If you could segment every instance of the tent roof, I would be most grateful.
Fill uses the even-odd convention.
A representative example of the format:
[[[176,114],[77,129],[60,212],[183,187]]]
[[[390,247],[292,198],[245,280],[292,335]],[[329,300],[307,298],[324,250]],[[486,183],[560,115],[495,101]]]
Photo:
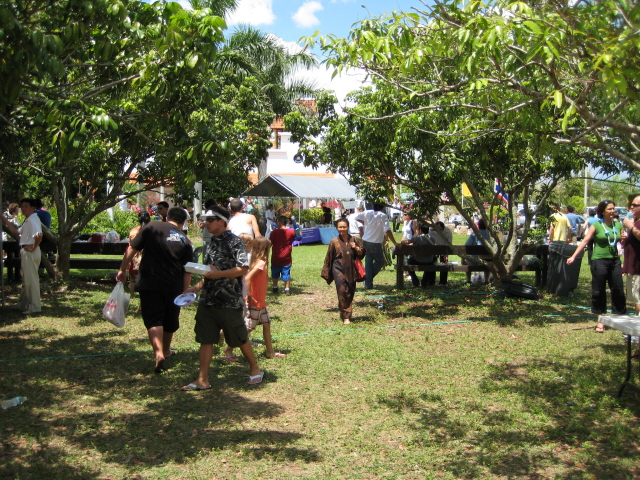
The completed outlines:
[[[262,182],[250,189],[244,192],[243,196],[282,197],[315,198],[326,198],[353,199],[357,198],[355,187],[351,186],[345,178],[334,178],[310,176],[280,175],[268,175]]]

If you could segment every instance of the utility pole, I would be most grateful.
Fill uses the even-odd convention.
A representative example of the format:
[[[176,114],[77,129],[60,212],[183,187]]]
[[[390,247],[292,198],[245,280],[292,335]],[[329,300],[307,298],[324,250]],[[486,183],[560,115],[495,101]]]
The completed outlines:
[[[585,165],[584,172],[584,178],[585,176],[584,183],[584,201],[585,207],[589,207],[588,187],[588,167],[589,166]]]

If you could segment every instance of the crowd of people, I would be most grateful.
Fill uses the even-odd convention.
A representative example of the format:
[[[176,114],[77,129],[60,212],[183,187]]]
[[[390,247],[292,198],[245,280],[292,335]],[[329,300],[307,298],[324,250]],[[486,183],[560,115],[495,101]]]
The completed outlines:
[[[188,212],[182,206],[169,207],[168,202],[158,202],[151,211],[159,220],[152,223],[150,214],[143,210],[138,215],[138,224],[129,234],[129,246],[116,277],[119,282],[130,282],[131,292],[140,295],[140,311],[155,357],[155,372],[166,370],[167,361],[176,353],[171,348],[172,337],[179,327],[180,307],[174,303],[174,298],[187,293],[200,293],[195,328],[196,340],[200,345],[200,363],[198,377],[182,390],[205,390],[210,388],[209,367],[216,346],[223,338],[227,345],[221,359],[232,362],[239,361],[232,352],[237,347],[249,363],[249,384],[260,384],[264,376],[258,365],[249,336],[256,327],[262,326],[267,358],[285,358],[285,354],[274,351],[271,338],[270,317],[266,301],[271,277],[271,292],[278,295],[282,281],[285,295],[291,295],[292,248],[301,231],[294,216],[276,215],[271,204],[265,212],[266,230],[263,237],[255,216],[247,211],[242,200],[232,198],[226,207],[209,199],[199,222],[203,238],[203,263],[211,268],[194,286],[184,265],[194,259],[194,249],[186,230]],[[611,296],[611,313],[619,315],[626,313],[626,296],[622,276],[627,275],[627,291],[635,304],[636,314],[640,314],[640,195],[631,202],[631,216],[619,221],[614,202],[607,200],[600,203],[583,224],[573,208],[554,205],[549,232],[549,245],[577,244],[574,253],[565,261],[569,266],[588,248],[592,278],[591,312],[599,316],[607,313],[607,286]],[[363,281],[365,290],[374,288],[374,280],[385,264],[383,246],[387,241],[399,249],[406,245],[451,245],[453,240],[452,230],[441,222],[430,223],[414,218],[411,211],[392,211],[391,221],[382,203],[374,203],[372,209],[366,210],[361,206],[348,215],[343,213],[335,223],[338,234],[328,245],[321,276],[328,284],[335,283],[340,317],[345,325],[350,323],[353,314],[352,305],[357,281]],[[6,230],[19,240],[23,282],[17,309],[26,314],[41,312],[38,270],[41,256],[42,226],[50,227],[51,217],[36,199],[23,198],[19,204],[10,204],[0,218]],[[481,245],[491,238],[483,220],[478,219],[478,234],[472,231],[464,245]],[[447,263],[447,256],[415,255],[408,259],[408,265],[432,265],[437,262]],[[408,274],[414,287],[436,286],[436,272],[425,271],[421,281],[413,271]],[[396,223],[402,234],[401,242],[395,240],[390,222]],[[439,285],[447,285],[448,275],[445,270],[440,273]],[[26,219],[21,225],[17,220],[18,207]],[[604,332],[604,325],[598,320],[595,331]],[[468,264],[480,263],[481,259],[469,258]],[[640,357],[640,349],[633,354]]]

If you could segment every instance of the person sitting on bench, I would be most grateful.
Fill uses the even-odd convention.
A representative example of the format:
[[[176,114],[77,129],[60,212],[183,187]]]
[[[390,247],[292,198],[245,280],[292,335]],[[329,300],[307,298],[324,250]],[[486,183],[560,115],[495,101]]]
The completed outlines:
[[[412,236],[411,240],[404,240],[401,244],[408,245],[420,246],[435,245],[428,234],[429,232],[429,227],[423,223],[419,223],[418,227],[417,234]],[[413,286],[417,287],[421,286],[423,287],[431,286],[435,284],[436,273],[433,271],[425,271],[421,282],[419,282],[416,273],[410,270],[409,274],[412,280]],[[433,265],[435,262],[435,255],[413,255],[407,259],[407,265]]]

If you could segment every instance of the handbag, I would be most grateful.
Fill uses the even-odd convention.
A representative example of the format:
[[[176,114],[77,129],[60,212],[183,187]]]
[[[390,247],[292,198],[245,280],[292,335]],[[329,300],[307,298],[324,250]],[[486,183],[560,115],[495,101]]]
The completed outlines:
[[[123,328],[125,324],[125,316],[128,309],[130,299],[130,295],[125,293],[123,284],[119,281],[115,287],[103,308],[103,314],[106,319],[117,327],[119,328]]]
[[[354,262],[356,271],[356,282],[360,282],[364,281],[366,276],[366,272],[364,267],[360,259],[356,258]]]

